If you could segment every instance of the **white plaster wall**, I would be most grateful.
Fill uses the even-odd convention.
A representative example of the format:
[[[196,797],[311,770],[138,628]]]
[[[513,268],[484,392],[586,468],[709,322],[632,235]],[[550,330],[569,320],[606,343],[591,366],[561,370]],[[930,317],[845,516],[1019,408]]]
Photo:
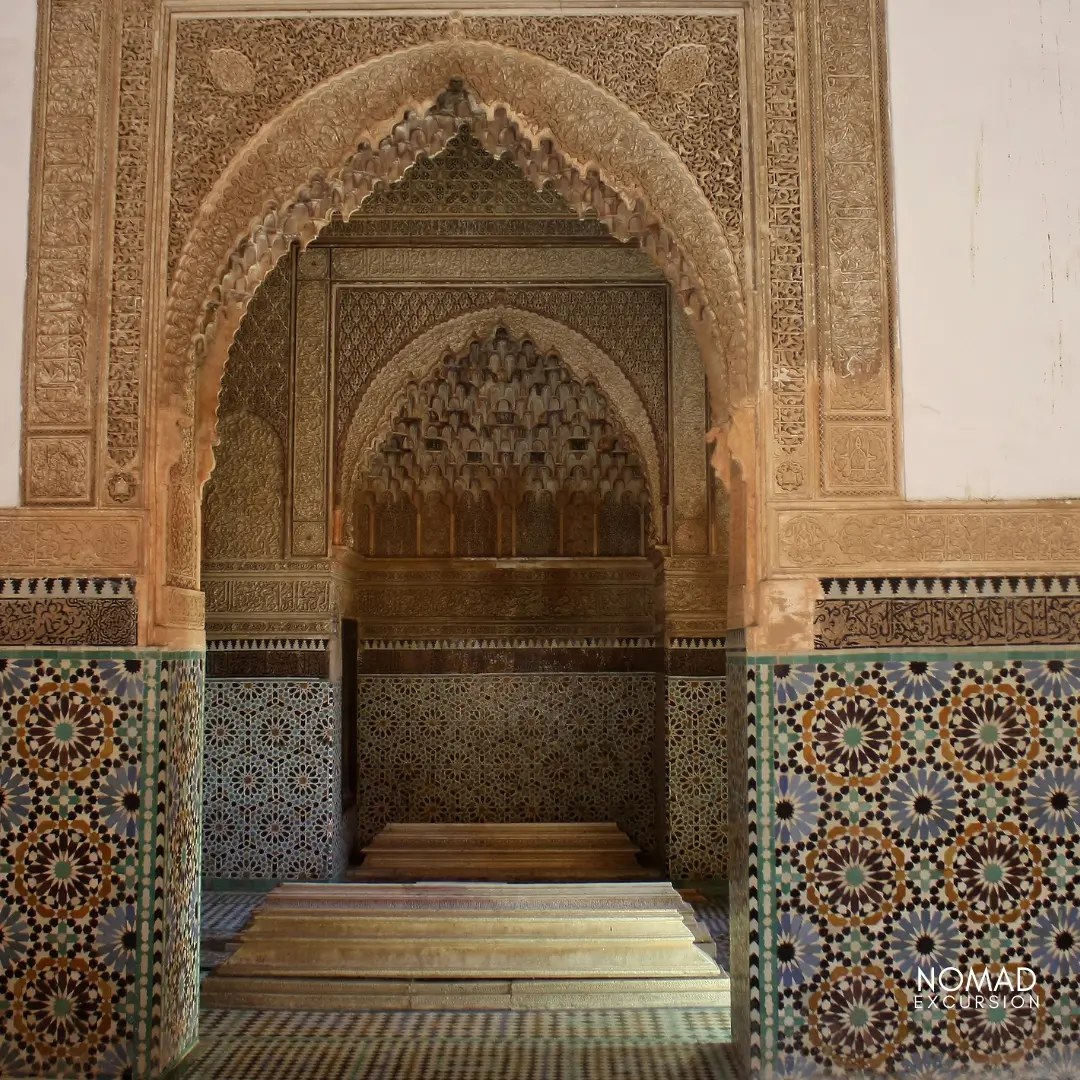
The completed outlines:
[[[0,202],[9,221],[17,223],[5,236],[0,264],[0,506],[15,506],[19,500],[19,460],[24,300],[25,290],[31,127],[36,26],[36,0],[2,0],[0,22]]]
[[[909,499],[1080,497],[1080,0],[888,0],[888,25],[899,274],[899,309],[904,420],[906,492]]]

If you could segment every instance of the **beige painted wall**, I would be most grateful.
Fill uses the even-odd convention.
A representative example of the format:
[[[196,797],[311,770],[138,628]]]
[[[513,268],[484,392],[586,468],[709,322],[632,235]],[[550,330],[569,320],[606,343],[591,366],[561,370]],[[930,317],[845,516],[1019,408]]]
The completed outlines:
[[[895,167],[906,488],[908,498],[1032,498],[1080,496],[1080,0],[890,0],[888,25]]]
[[[0,203],[11,221],[22,223],[27,221],[31,116],[32,110],[34,46],[36,30],[36,0],[3,0],[0,22]],[[19,435],[23,310],[26,269],[26,227],[22,224],[5,236],[3,257],[0,261],[0,506],[17,506],[19,495]]]

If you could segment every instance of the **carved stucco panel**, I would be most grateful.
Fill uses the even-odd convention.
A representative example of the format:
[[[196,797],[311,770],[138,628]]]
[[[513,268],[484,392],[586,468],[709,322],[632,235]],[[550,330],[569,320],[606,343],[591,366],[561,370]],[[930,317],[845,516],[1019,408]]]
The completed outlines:
[[[709,549],[708,491],[709,481],[705,436],[708,426],[705,373],[696,339],[683,312],[674,304],[671,310],[671,340],[672,418],[671,423],[673,486],[673,545],[675,553],[681,555],[707,554]]]
[[[91,493],[92,440],[90,435],[76,435],[60,437],[29,435],[25,444],[25,483],[28,503],[87,503]]]
[[[145,391],[146,208],[150,131],[154,9],[153,0],[123,0],[119,78],[120,108],[116,138],[117,165],[114,192],[107,386],[108,403],[105,423],[104,495],[113,503],[141,502],[142,432]]]
[[[331,612],[331,583],[327,578],[269,578],[207,578],[205,589],[207,611],[218,613],[318,614]]]
[[[105,127],[109,110],[104,92],[111,61],[109,5],[103,0],[48,0],[43,5],[41,50],[43,63],[38,90],[38,126],[32,166],[31,225],[26,338],[28,349],[24,380],[24,498],[30,503],[91,501],[95,393],[101,356],[98,293],[106,214],[104,200]],[[57,438],[41,439],[48,432]]]
[[[804,238],[799,127],[800,105],[798,89],[798,34],[795,18],[795,0],[762,0],[765,73],[764,121],[768,212],[770,371],[773,410],[772,421],[772,492],[785,495],[796,495],[810,490],[813,482],[808,444],[809,381],[806,331]]]
[[[580,17],[471,16],[453,26],[439,16],[283,19],[185,19],[177,28],[173,155],[174,187],[178,190],[171,227],[173,263],[201,201],[244,142],[293,101],[325,80],[362,62],[418,44],[438,41],[454,33],[535,54],[603,88],[643,118],[687,163],[725,229],[737,258],[741,258],[743,202],[742,95],[740,83],[740,19],[732,14],[686,15],[602,15]],[[250,89],[239,96],[214,73],[226,51],[234,68],[246,57],[254,72]],[[665,81],[661,72],[679,61],[680,85]],[[613,35],[619,39],[619,49],[608,47]]]
[[[1004,572],[1021,564],[1029,571],[1061,572],[1080,565],[1080,513],[1075,510],[965,510],[940,507],[888,510],[842,510],[827,507],[774,512],[773,528],[777,543],[777,568],[827,574],[839,568],[865,570],[902,571],[904,567],[948,567],[951,573],[962,569]]]
[[[222,559],[282,558],[284,554],[285,490],[285,449],[279,437],[265,421],[250,413],[235,413],[224,416],[219,424],[220,445],[217,449],[217,464],[204,493],[203,525],[204,531],[203,554],[204,565]]]
[[[389,413],[404,383],[428,375],[447,351],[457,351],[474,338],[483,339],[501,324],[518,338],[530,338],[541,350],[557,352],[578,379],[594,378],[606,394],[614,412],[639,449],[650,492],[663,491],[656,438],[641,400],[619,367],[587,338],[561,323],[527,311],[500,307],[457,316],[421,334],[378,370],[365,391],[344,434],[340,453],[342,486],[339,502],[349,508],[351,487],[365,451],[371,447],[389,421]]]
[[[292,550],[295,555],[323,555],[326,551],[329,372],[328,340],[330,307],[327,283],[320,281],[304,281],[299,284],[296,295],[296,323],[292,447]]]
[[[648,254],[635,247],[604,246],[576,248],[571,259],[563,248],[553,247],[394,247],[337,247],[332,252],[332,276],[340,282],[425,281],[444,279],[455,281],[562,282],[579,280],[617,283],[625,281],[663,281],[663,274]],[[319,251],[309,248],[305,255]]]
[[[694,279],[699,280],[720,351],[727,360],[733,398],[743,401],[749,392],[742,290],[723,230],[682,161],[625,106],[595,86],[535,57],[481,42],[453,41],[408,49],[363,65],[331,80],[293,104],[259,134],[231,164],[199,211],[180,258],[169,313],[171,361],[180,365],[173,386],[183,388],[190,332],[199,328],[198,311],[221,273],[221,261],[269,197],[286,206],[295,198],[297,179],[317,168],[334,169],[344,161],[365,133],[356,130],[355,100],[365,100],[366,132],[381,130],[398,116],[405,95],[412,101],[430,100],[454,77],[463,75],[482,100],[522,103],[525,130],[547,130],[580,173],[595,167],[608,184],[629,198],[642,198],[678,241]]]
[[[30,573],[60,569],[70,572],[133,574],[143,572],[145,558],[142,519],[134,515],[100,511],[70,512],[37,511],[31,516],[17,509],[0,510],[0,563],[6,574]]]
[[[896,389],[893,351],[891,237],[888,194],[884,94],[884,34],[878,0],[814,0],[811,31],[816,166],[815,172],[820,274],[822,491],[827,494],[895,495],[898,475],[895,453],[899,445],[894,418]],[[891,422],[865,426],[866,442],[872,441],[886,454],[880,465],[855,476],[835,450],[847,437],[856,416]]]

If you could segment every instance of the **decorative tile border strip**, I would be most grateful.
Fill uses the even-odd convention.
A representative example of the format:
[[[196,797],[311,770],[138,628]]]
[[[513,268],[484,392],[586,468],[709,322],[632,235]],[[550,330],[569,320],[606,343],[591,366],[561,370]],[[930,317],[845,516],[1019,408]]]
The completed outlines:
[[[135,646],[138,641],[138,610],[135,595],[135,582],[129,578],[0,578],[0,643],[17,647],[40,646],[78,646],[82,647]]]
[[[599,649],[656,648],[658,644],[657,638],[645,637],[617,638],[588,637],[584,638],[483,638],[390,640],[378,638],[366,638],[359,641],[358,646],[361,651],[443,650],[566,649]]]
[[[0,578],[0,598],[90,595],[105,597],[130,598],[135,597],[135,581],[129,578],[66,578]]]
[[[815,605],[815,649],[845,648],[1071,644],[1080,641],[1080,577],[1070,575],[988,577],[886,577],[821,579],[824,599]]]
[[[308,638],[290,637],[288,638],[220,638],[207,640],[207,652],[252,651],[311,651],[328,650],[329,640],[324,637]]]
[[[844,597],[884,597],[909,598],[1060,596],[1080,596],[1080,575],[967,577],[830,577],[821,579],[825,599]]]

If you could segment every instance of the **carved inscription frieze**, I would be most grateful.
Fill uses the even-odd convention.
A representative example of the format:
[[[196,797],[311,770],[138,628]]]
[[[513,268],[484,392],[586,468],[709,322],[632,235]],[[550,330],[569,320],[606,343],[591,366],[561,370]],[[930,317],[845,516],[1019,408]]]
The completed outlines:
[[[204,588],[207,610],[216,613],[247,614],[255,613],[278,614],[308,613],[313,614],[330,613],[332,592],[330,578],[272,577],[249,577],[223,578],[208,573]]]
[[[542,282],[605,281],[612,283],[645,281],[664,282],[664,275],[649,255],[637,247],[605,246],[576,247],[571,254],[563,247],[409,246],[348,247],[335,245],[332,252],[332,276],[339,282],[427,282],[440,279],[456,282],[486,281],[524,283]],[[350,230],[364,223],[365,219],[354,219],[347,224]],[[304,254],[321,250],[309,248]]]
[[[775,567],[780,570],[882,569],[903,572],[915,566],[1007,570],[1016,566],[1062,573],[1080,568],[1080,511],[1073,509],[1039,509],[965,510],[941,507],[845,511],[834,508],[773,511],[773,528],[777,546]]]
[[[829,600],[817,603],[815,615],[815,647],[820,649],[981,646],[1068,644],[1080,641],[1080,597],[1068,596],[984,597],[904,599],[889,598]]]
[[[546,640],[554,635],[621,637],[651,636],[655,631],[655,570],[645,559],[592,562],[562,560],[547,566],[500,567],[493,561],[467,563],[442,560],[377,564],[370,562],[358,566],[353,608],[364,636],[390,639],[429,640],[435,638],[534,637]]]
[[[13,509],[0,511],[0,563],[5,573],[46,572],[59,576],[83,573],[97,574],[104,573],[133,574],[143,571],[144,559],[142,519],[136,515],[88,511],[81,513],[37,510],[30,512]]]
[[[0,644],[19,647],[32,646],[136,646],[138,619],[134,581],[129,578],[9,578],[0,580]]]

